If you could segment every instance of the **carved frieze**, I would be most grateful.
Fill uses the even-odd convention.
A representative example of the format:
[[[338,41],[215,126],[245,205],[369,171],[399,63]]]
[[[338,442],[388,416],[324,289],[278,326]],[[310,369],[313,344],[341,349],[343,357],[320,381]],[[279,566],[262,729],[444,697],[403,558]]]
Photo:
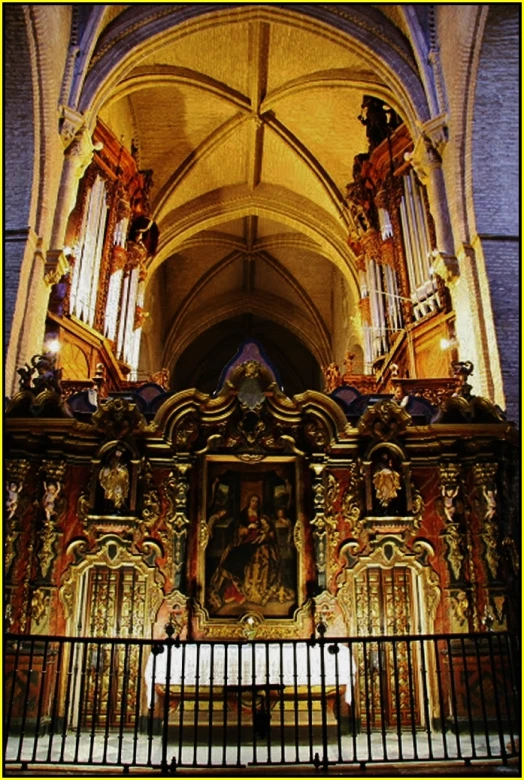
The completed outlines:
[[[45,588],[37,588],[32,593],[30,606],[31,628],[33,633],[45,633],[49,626],[49,620],[50,616],[49,611],[51,596],[50,590]]]
[[[326,571],[327,555],[326,488],[325,473],[326,465],[325,460],[321,459],[309,464],[314,476],[312,485],[313,497],[313,516],[311,522],[313,530],[313,534],[315,553],[315,564],[317,572],[317,582],[320,589],[325,590],[327,584]]]
[[[352,461],[349,465],[348,470],[349,478],[347,487],[342,496],[342,514],[344,521],[346,534],[348,538],[358,539],[362,530],[364,522],[364,518],[362,517],[363,505],[361,494],[362,477],[359,466],[358,461]]]
[[[470,613],[470,606],[468,596],[464,590],[458,589],[458,590],[450,592],[450,598],[453,614],[455,626],[458,624],[458,628],[462,630],[467,627],[468,620],[468,616]]]
[[[253,632],[257,639],[278,639],[301,638],[311,631],[312,623],[312,602],[309,598],[304,604],[295,611],[292,620],[273,620],[256,613],[248,613],[239,620],[210,621],[208,612],[198,601],[194,601],[194,614],[196,630],[205,634],[206,639],[246,639],[249,632]],[[253,619],[253,623],[246,622],[251,618]]]

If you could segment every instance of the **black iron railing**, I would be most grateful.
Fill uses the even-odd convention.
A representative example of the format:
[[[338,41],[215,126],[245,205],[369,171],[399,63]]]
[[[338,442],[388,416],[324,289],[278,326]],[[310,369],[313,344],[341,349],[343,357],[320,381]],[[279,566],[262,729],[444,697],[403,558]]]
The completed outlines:
[[[520,668],[515,638],[506,633],[269,641],[198,641],[119,639],[8,635],[4,647],[4,769],[26,771],[37,765],[92,767],[147,767],[168,775],[176,767],[228,767],[311,764],[325,768],[335,764],[361,764],[392,762],[498,761],[505,763],[517,755],[520,713],[518,672]]]

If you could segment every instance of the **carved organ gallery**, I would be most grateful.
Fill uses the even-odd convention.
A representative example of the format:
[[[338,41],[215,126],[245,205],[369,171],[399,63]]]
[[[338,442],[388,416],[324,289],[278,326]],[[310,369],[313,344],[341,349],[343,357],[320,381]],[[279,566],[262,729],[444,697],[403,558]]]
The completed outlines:
[[[53,219],[32,260],[48,293],[40,316],[37,288],[25,322],[12,321],[11,335],[19,344],[5,410],[5,572],[7,764],[58,763],[114,765],[241,765],[248,744],[251,762],[316,764],[418,759],[510,759],[518,752],[513,633],[519,632],[517,480],[518,440],[492,366],[507,359],[467,338],[467,323],[487,315],[461,310],[475,286],[452,244],[456,213],[448,202],[454,141],[446,112],[436,110],[449,72],[439,72],[433,97],[395,93],[386,54],[375,89],[345,69],[344,40],[360,41],[367,24],[383,26],[383,46],[415,68],[414,41],[385,12],[354,10],[354,18],[316,19],[299,5],[291,11],[245,5],[236,9],[193,9],[183,21],[162,6],[33,9],[38,25],[57,13],[79,53],[75,72],[65,57],[60,122],[54,133],[65,149],[56,181]],[[293,66],[281,63],[283,29],[319,47],[321,26],[331,29],[323,72],[341,109],[340,78],[352,84],[352,138],[346,190],[342,194],[328,145],[315,142],[314,119],[297,110],[293,90],[302,91],[307,72],[303,53]],[[178,27],[204,52],[210,18],[239,56],[230,78],[213,50],[206,67],[191,59]],[[439,28],[435,10],[424,7],[431,51]],[[309,72],[312,93],[325,100],[321,77]],[[163,118],[179,102],[170,139]],[[198,122],[198,94],[213,121]],[[118,54],[123,70],[114,73],[105,58]],[[119,734],[118,756],[108,747],[112,733]],[[242,67],[251,86],[242,94]],[[231,159],[232,178],[219,159]]]

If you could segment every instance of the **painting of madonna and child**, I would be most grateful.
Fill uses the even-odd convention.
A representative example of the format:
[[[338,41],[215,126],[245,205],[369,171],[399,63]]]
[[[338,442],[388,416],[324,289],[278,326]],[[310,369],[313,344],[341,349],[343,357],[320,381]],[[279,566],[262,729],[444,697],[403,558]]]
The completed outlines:
[[[294,531],[296,516],[295,464],[290,462],[249,464],[209,462],[208,467],[208,490],[207,513],[208,541],[205,553],[206,591],[205,605],[211,617],[228,617],[239,616],[249,611],[258,613],[269,618],[290,618],[297,606],[297,552],[294,542]]]

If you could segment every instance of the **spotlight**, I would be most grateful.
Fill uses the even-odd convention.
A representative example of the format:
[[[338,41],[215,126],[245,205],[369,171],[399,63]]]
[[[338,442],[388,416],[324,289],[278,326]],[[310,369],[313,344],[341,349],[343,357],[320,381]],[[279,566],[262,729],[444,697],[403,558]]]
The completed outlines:
[[[445,338],[441,338],[440,343],[440,347],[442,351],[447,350],[458,347],[458,343],[455,338],[449,339]]]
[[[59,352],[61,344],[57,338],[53,338],[46,341],[44,347],[44,351],[47,353],[56,354]]]

